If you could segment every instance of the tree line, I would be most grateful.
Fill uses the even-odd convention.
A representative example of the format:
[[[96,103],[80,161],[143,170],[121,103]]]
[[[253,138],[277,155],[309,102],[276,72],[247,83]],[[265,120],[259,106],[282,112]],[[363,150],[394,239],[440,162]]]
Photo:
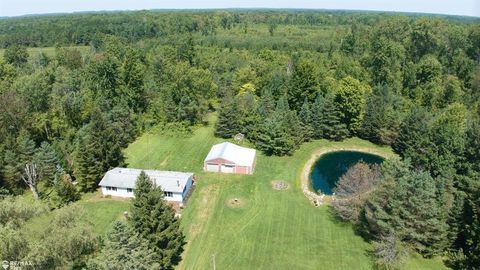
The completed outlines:
[[[476,20],[457,20],[426,17],[371,14],[333,14],[318,12],[242,12],[161,13],[143,12],[17,18],[0,21],[0,45],[6,46],[0,68],[0,195],[19,195],[29,188],[52,208],[59,208],[79,198],[80,193],[95,190],[100,179],[109,168],[126,165],[122,150],[138,135],[156,125],[164,129],[194,130],[195,126],[205,124],[208,113],[216,112],[215,134],[226,139],[240,132],[253,144],[268,155],[290,155],[304,142],[317,139],[340,140],[354,136],[392,147],[403,161],[382,169],[373,193],[356,205],[361,213],[354,219],[373,218],[362,225],[365,236],[379,243],[379,252],[384,246],[407,245],[427,256],[447,253],[453,266],[459,269],[478,265],[478,200],[480,101],[480,29]],[[261,46],[241,47],[225,43],[219,32],[237,36],[240,30],[246,38],[245,31],[257,31],[259,38],[248,41]],[[30,55],[24,45],[41,46],[57,44],[54,56],[42,52]],[[424,187],[415,199],[416,215],[409,212],[412,205],[404,205],[404,199],[416,189],[416,184]],[[427,223],[433,229],[419,238],[407,238],[409,234],[424,232],[414,230],[411,224],[424,228]],[[308,44],[322,43],[321,48],[300,46],[294,35],[303,34]],[[330,39],[325,44],[305,29],[324,31]],[[63,45],[90,44],[87,52]],[[123,225],[116,225],[117,230],[131,230]],[[145,26],[164,20],[164,24]],[[398,205],[385,205],[392,200]],[[387,213],[375,212],[384,208]]]

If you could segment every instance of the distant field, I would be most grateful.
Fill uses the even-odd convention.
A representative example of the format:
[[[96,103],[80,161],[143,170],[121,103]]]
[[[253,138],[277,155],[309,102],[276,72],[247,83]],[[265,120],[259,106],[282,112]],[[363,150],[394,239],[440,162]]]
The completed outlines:
[[[275,29],[272,36],[269,32],[269,26],[265,24],[247,25],[247,32],[245,33],[243,25],[239,25],[227,30],[221,29],[217,29],[216,35],[212,36],[204,36],[200,34],[195,35],[199,45],[210,45],[215,44],[220,46],[231,47],[239,49],[256,49],[260,50],[266,48],[271,48],[281,50],[306,50],[323,52],[327,52],[333,44],[334,47],[340,44],[339,36],[344,33],[348,32],[349,27],[343,26],[318,26],[278,25]]]
[[[30,47],[27,50],[29,54],[30,59],[31,58],[40,52],[44,52],[48,57],[54,57],[56,52],[55,51],[55,47],[38,47],[34,48]],[[72,46],[68,48],[75,48],[79,50],[82,54],[86,54],[90,49],[90,47],[88,46]],[[2,60],[5,49],[0,48],[0,56]]]
[[[372,246],[355,234],[350,224],[339,221],[331,214],[329,206],[313,207],[301,192],[299,177],[303,166],[315,149],[328,146],[371,147],[388,154],[392,153],[389,148],[382,148],[360,139],[350,139],[340,143],[329,142],[324,140],[304,144],[292,157],[269,157],[259,154],[256,170],[253,176],[236,176],[202,172],[202,163],[212,144],[223,141],[214,137],[212,127],[200,127],[191,137],[168,136],[154,133],[146,134],[130,145],[126,151],[127,161],[130,167],[190,171],[195,172],[199,178],[197,186],[183,214],[182,222],[188,241],[180,269],[212,269],[214,259],[217,269],[373,269],[373,263],[368,253]],[[415,255],[405,265],[405,269],[445,269],[440,259],[427,260]],[[271,189],[271,180],[283,180],[290,183],[290,188],[284,192]],[[239,205],[232,206],[228,200],[238,198]]]

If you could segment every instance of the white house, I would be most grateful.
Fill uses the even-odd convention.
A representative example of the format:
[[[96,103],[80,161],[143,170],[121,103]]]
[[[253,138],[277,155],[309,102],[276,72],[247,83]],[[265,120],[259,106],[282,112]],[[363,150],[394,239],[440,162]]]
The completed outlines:
[[[159,185],[164,192],[165,200],[177,202],[184,202],[193,184],[193,173],[176,172],[170,171],[147,170],[143,170],[158,187]],[[134,197],[133,190],[134,190],[136,181],[142,170],[129,168],[115,168],[108,171],[102,179],[99,184],[101,188],[103,195],[109,195],[117,197]]]
[[[204,171],[213,172],[233,173],[240,174],[252,174],[255,166],[256,158],[256,150],[254,149],[239,146],[235,144],[227,142],[224,142],[213,146],[204,161]]]

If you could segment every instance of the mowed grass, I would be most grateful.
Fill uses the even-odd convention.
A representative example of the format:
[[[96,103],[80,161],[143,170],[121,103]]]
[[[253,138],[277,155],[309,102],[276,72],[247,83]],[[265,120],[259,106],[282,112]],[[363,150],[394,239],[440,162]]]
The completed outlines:
[[[111,224],[115,221],[123,218],[123,213],[129,210],[130,205],[129,201],[116,199],[102,198],[99,190],[96,193],[84,194],[81,200],[75,203],[81,207],[84,213],[84,218],[91,226],[94,233],[100,236],[104,236],[107,231],[111,228]],[[30,220],[25,227],[27,228],[26,233],[29,238],[39,240],[42,234],[48,227],[52,220],[56,210],[52,211],[36,217]]]
[[[198,128],[193,135],[186,137],[167,135],[157,132],[145,134],[129,146],[125,152],[129,167],[169,170],[192,171],[198,176],[197,185],[182,215],[182,224],[188,241],[179,269],[213,269],[213,262],[218,269],[374,269],[373,261],[370,255],[371,245],[355,234],[350,224],[337,220],[328,206],[314,207],[303,195],[300,185],[300,175],[304,165],[315,150],[325,147],[370,147],[387,155],[391,155],[391,150],[354,138],[342,142],[316,141],[304,144],[292,157],[268,157],[258,152],[257,163],[254,175],[246,176],[206,173],[202,171],[203,160],[213,144],[224,141],[213,136],[213,127],[208,126]],[[441,269],[445,268],[440,259],[427,260],[413,255],[407,262],[404,269]],[[270,183],[274,180],[283,180],[290,184],[289,189],[282,191],[273,190]],[[230,204],[231,199],[237,199],[238,204],[234,205]]]

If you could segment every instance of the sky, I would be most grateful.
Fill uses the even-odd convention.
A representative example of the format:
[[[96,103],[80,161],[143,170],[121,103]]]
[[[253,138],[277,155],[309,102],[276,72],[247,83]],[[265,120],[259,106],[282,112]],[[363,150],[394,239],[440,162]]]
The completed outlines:
[[[463,15],[480,17],[480,0],[335,0],[318,0],[314,1],[300,0],[238,0],[234,1],[210,0],[170,0],[166,1],[160,0],[0,0],[0,16],[15,16],[31,14],[60,13],[66,13],[82,11],[125,10],[158,9],[197,9],[201,8],[205,9],[218,8],[297,8],[320,9],[338,9],[361,10],[390,11],[415,12],[457,15]]]

